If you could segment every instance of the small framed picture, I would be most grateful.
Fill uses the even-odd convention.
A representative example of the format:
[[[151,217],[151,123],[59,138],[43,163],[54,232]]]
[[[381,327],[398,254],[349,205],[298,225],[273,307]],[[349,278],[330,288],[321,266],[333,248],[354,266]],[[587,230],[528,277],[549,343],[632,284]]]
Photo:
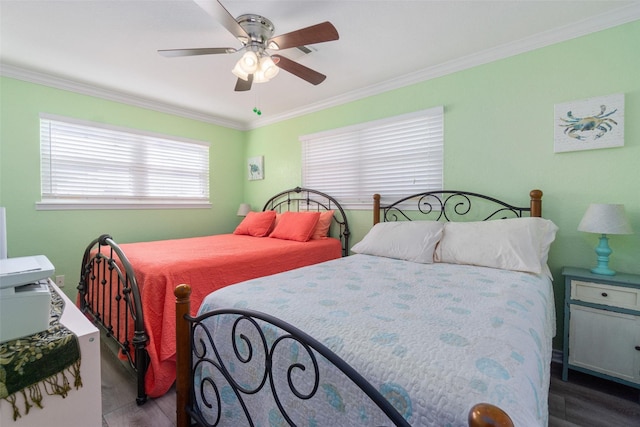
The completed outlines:
[[[264,161],[263,156],[255,156],[257,157],[252,157],[248,159],[248,180],[260,180],[264,179]]]
[[[554,149],[556,153],[562,152],[617,147],[624,146],[624,94],[611,95],[554,105]]]

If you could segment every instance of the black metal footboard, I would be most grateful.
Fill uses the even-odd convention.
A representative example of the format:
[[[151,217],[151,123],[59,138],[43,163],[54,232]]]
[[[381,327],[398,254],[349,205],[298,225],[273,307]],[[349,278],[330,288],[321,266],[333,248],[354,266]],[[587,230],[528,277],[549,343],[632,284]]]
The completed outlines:
[[[188,315],[190,288],[187,284],[176,287],[177,306],[178,364],[177,397],[178,427],[187,426],[192,421],[201,426],[217,426],[223,416],[230,417],[234,425],[259,425],[264,417],[263,407],[271,408],[268,415],[269,420],[282,419],[290,426],[299,425],[303,407],[315,398],[324,401],[330,400],[329,409],[343,413],[344,406],[339,393],[346,389],[351,389],[342,395],[353,396],[347,401],[352,405],[354,395],[358,402],[357,411],[363,411],[364,405],[371,411],[376,425],[410,426],[406,420],[386,398],[352,367],[321,343],[303,331],[271,315],[250,310],[234,309],[215,310],[194,318]],[[321,420],[328,415],[314,407],[311,412]],[[341,374],[345,381],[334,381],[338,369]],[[331,379],[327,379],[326,371],[332,373]],[[252,405],[248,402],[257,400],[261,403]]]
[[[264,420],[273,425],[334,425],[411,426],[401,413],[406,408],[403,400],[392,392],[387,398],[352,367],[321,343],[296,327],[265,313],[241,309],[218,309],[193,318],[190,314],[190,285],[182,284],[175,288],[176,304],[177,371],[176,390],[176,427],[186,427],[194,425],[211,427],[221,425],[247,426],[262,425]],[[490,403],[477,403],[468,411],[468,427],[514,427],[513,420],[500,408]],[[358,419],[330,419],[333,411],[343,412],[348,405],[358,413]],[[328,408],[313,407],[310,411],[304,411],[317,396],[331,402]],[[344,401],[336,390],[351,389]],[[346,381],[335,381],[337,371]]]
[[[148,339],[145,328],[139,289],[132,266],[123,252],[110,236],[105,234],[90,243],[84,253],[81,269],[81,277],[78,286],[78,306],[94,323],[105,331],[107,336],[116,342],[120,353],[125,356],[137,375],[138,393],[136,401],[140,405],[147,401],[144,385],[144,380],[148,365],[148,354],[146,350]]]

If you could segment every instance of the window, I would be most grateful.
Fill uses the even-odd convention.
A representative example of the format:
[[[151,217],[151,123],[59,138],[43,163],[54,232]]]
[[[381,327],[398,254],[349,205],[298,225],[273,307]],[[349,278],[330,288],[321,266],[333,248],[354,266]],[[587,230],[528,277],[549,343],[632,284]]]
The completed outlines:
[[[317,189],[332,195],[343,204],[352,209],[371,207],[373,194],[378,192],[386,203],[418,192],[443,189],[443,106],[427,110],[300,137],[302,144],[302,180],[305,187]]]
[[[41,186],[42,200],[37,209],[135,208],[209,207],[209,143],[146,133],[140,131],[42,114],[40,118],[41,168]]]

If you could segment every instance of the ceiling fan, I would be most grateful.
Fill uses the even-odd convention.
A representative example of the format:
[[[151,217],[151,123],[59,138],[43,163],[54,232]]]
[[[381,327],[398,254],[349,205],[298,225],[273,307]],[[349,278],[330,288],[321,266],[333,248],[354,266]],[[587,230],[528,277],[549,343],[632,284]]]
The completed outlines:
[[[247,91],[251,89],[252,83],[259,83],[268,81],[277,75],[280,68],[301,78],[312,84],[317,85],[325,80],[326,76],[284,56],[277,54],[268,54],[267,49],[276,51],[296,47],[303,49],[305,45],[337,40],[339,36],[335,27],[329,22],[325,22],[273,37],[274,27],[270,20],[259,15],[247,14],[234,18],[218,0],[194,0],[198,5],[219,22],[242,43],[242,47],[237,49],[232,47],[212,48],[166,49],[158,50],[159,54],[168,57],[190,56],[216,54],[231,54],[243,51],[245,52],[232,71],[238,78],[234,91]]]

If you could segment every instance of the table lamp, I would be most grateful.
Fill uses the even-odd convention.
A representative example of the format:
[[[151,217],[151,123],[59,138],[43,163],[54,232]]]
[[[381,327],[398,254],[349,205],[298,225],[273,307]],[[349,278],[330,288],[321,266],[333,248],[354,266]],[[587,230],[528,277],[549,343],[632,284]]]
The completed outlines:
[[[578,227],[579,231],[601,234],[598,246],[594,249],[597,255],[597,266],[590,271],[595,274],[612,276],[616,273],[608,267],[609,256],[612,252],[608,244],[608,239],[607,234],[632,234],[633,232],[625,214],[624,204],[591,204],[585,213]]]
[[[246,203],[241,203],[238,209],[237,214],[239,216],[245,216],[251,211],[251,207],[250,204]]]

